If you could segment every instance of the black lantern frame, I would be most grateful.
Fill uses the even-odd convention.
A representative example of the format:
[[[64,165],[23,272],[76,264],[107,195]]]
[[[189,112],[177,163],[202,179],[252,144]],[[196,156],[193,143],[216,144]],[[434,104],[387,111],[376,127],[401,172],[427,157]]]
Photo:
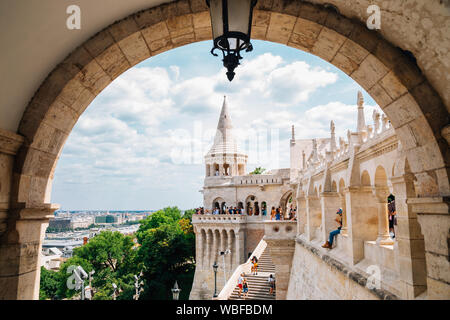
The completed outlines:
[[[213,39],[214,46],[211,50],[211,54],[214,56],[219,56],[214,52],[217,50],[221,50],[223,57],[223,65],[228,70],[226,74],[229,80],[232,81],[235,75],[234,70],[240,64],[239,60],[244,59],[241,55],[241,51],[252,52],[253,47],[250,41],[251,30],[252,24],[253,10],[258,0],[251,0],[250,5],[249,17],[247,33],[237,31],[229,30],[228,0],[212,0],[213,1],[221,1],[222,5],[222,24],[223,30],[222,35],[219,35]],[[205,0],[209,8],[211,0],[207,0]],[[212,20],[214,19],[212,11],[210,10],[211,18]],[[212,21],[213,34],[214,36],[214,21]],[[233,39],[236,43],[230,43],[230,39]]]

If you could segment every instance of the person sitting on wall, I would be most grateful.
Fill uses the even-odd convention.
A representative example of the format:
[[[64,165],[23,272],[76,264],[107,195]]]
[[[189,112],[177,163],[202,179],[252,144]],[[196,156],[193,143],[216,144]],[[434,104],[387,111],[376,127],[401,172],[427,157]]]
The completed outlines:
[[[339,215],[338,216],[335,220],[339,225],[338,229],[330,232],[329,237],[329,241],[328,241],[321,247],[331,249],[333,244],[334,236],[335,236],[340,233],[342,226],[342,216],[343,212],[341,208],[339,208],[339,210],[335,213]]]

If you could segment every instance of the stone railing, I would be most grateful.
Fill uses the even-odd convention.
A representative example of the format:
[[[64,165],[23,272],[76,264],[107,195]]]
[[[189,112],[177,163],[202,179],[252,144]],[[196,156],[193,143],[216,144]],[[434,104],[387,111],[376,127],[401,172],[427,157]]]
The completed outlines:
[[[254,255],[259,259],[264,252],[268,244],[263,240],[261,240],[258,245],[252,253],[249,258],[245,263],[238,266],[233,273],[219,294],[217,298],[214,298],[214,300],[228,300],[233,291],[236,287],[239,276],[243,273],[247,274],[251,272],[251,259]]]
[[[248,220],[246,215],[234,215],[224,214],[218,215],[208,214],[198,215],[200,214],[196,214],[192,216],[192,222],[195,223],[244,223]]]
[[[283,182],[283,178],[277,175],[249,175],[245,176],[240,176],[234,177],[234,181],[233,181],[235,185],[249,185],[270,184],[282,184]]]

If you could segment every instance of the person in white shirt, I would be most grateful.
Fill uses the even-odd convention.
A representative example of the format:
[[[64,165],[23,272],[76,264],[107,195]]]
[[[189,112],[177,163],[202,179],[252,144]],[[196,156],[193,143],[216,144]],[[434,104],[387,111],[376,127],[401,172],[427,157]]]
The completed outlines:
[[[275,284],[275,279],[271,273],[268,279],[268,282],[270,286],[270,289],[269,294],[274,294]]]
[[[238,280],[239,296],[240,299],[243,287],[243,281],[244,277],[243,279],[244,274],[243,273],[239,276]]]

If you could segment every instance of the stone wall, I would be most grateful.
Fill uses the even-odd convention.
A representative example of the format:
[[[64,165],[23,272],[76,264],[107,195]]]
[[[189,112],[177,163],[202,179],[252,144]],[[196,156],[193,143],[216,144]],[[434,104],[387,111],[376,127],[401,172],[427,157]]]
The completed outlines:
[[[247,223],[246,237],[245,252],[245,257],[247,258],[250,252],[253,252],[256,247],[263,237],[264,235],[264,226],[262,220],[261,222],[255,223]]]
[[[338,300],[345,299],[361,299],[365,300],[384,299],[391,299],[396,297],[380,290],[376,292],[370,290],[365,287],[365,279],[356,273],[348,272],[344,266],[326,255],[321,256],[318,252],[314,253],[312,247],[308,248],[296,241],[295,250],[286,300],[320,300],[325,299],[329,300],[334,299]]]

